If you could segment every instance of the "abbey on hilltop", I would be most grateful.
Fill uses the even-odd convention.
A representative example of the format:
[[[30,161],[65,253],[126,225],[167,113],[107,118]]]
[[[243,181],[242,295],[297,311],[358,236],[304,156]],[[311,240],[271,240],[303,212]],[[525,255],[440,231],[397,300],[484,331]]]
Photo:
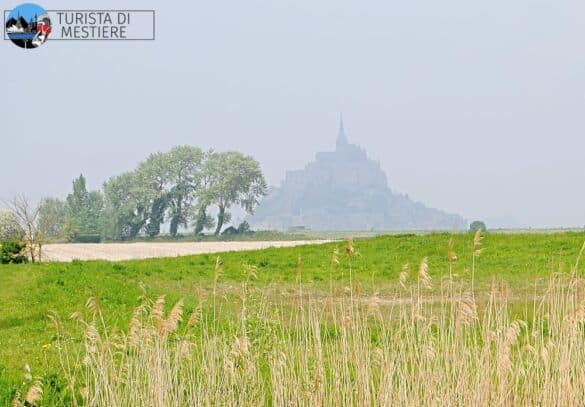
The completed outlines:
[[[378,162],[369,159],[364,149],[348,142],[345,132],[342,117],[340,123],[335,152],[317,152],[315,161],[310,163],[303,170],[287,171],[285,179],[279,188],[270,188],[268,196],[262,201],[255,214],[248,219],[252,227],[259,230],[266,229],[286,230],[292,228],[302,228],[331,231],[340,230],[464,230],[467,222],[459,216],[428,207],[413,201],[407,196],[393,193],[388,186],[386,176]]]

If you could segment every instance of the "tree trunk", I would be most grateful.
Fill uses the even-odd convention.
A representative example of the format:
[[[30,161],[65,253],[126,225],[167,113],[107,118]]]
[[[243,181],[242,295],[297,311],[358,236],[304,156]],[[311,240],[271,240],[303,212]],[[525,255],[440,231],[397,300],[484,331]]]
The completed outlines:
[[[197,235],[202,232],[205,227],[207,217],[206,210],[206,206],[200,206],[197,216],[195,226],[194,234]]]
[[[36,260],[34,248],[34,244],[30,242],[28,242],[28,246],[30,257],[31,262],[34,263],[36,262]]]
[[[127,237],[128,239],[132,239],[136,238],[146,223],[147,222],[146,218],[141,220],[137,222],[135,221],[131,223],[130,224],[130,228],[129,233]]]
[[[176,237],[178,233],[178,227],[181,222],[182,216],[182,199],[178,198],[176,205],[175,212],[172,217],[170,225],[170,233],[172,237]]]
[[[149,237],[153,238],[160,234],[161,225],[164,221],[164,213],[166,209],[167,202],[166,197],[162,197],[155,200],[152,205],[151,209],[151,213],[148,225],[146,231]]]
[[[176,215],[171,219],[170,228],[170,234],[173,238],[177,236],[178,232],[179,219],[178,215]]]
[[[219,206],[219,209],[217,225],[214,235],[215,234],[216,236],[220,234],[222,226],[223,226],[225,214],[225,207],[223,206]]]
[[[30,223],[27,226],[29,237],[27,238],[27,242],[29,250],[31,262],[35,263],[36,259],[35,252],[35,243],[34,232],[33,228]]]

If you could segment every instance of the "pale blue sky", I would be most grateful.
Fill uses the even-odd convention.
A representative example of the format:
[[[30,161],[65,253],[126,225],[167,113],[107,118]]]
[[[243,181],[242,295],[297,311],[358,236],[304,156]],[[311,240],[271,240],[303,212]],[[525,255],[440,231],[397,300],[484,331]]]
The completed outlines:
[[[23,50],[4,40],[0,46],[0,79],[1,115],[0,190],[4,196],[24,192],[34,197],[67,194],[72,178],[82,171],[95,188],[111,175],[133,168],[148,153],[180,144],[240,150],[255,156],[261,162],[271,184],[278,184],[287,169],[299,168],[313,158],[315,152],[334,148],[339,111],[343,111],[348,138],[364,147],[386,170],[390,187],[434,207],[461,214],[467,218],[504,218],[534,226],[585,226],[583,159],[585,150],[585,4],[582,0],[404,1],[283,0],[202,2],[106,1],[93,2],[49,1],[38,3],[46,9],[87,8],[151,8],[157,11],[157,40],[153,42],[49,42],[38,49]],[[5,2],[3,8],[8,9],[19,3]]]
[[[12,9],[11,13],[9,13],[8,18],[12,17],[16,18],[19,16],[23,17],[27,22],[37,16],[44,14],[44,9],[38,5],[33,3],[23,3],[17,8]]]

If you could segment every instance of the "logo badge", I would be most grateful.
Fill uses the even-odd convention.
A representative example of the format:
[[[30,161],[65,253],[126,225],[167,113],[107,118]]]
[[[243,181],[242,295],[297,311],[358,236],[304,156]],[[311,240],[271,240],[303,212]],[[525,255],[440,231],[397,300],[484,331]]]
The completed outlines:
[[[14,8],[8,15],[5,24],[6,33],[9,39],[16,45],[22,48],[37,48],[46,42],[52,30],[51,21],[47,12],[41,7],[32,3],[25,3]]]

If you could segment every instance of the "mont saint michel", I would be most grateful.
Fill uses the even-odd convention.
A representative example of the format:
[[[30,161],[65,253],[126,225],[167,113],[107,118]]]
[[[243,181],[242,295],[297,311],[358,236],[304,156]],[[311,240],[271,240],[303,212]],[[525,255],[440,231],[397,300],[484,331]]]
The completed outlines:
[[[262,201],[255,214],[248,220],[256,229],[269,229],[286,230],[292,228],[305,228],[315,230],[461,230],[466,229],[466,221],[458,215],[446,213],[412,200],[407,196],[395,193],[388,186],[386,175],[381,168],[379,163],[369,158],[364,149],[348,142],[341,117],[335,151],[317,153],[315,159],[300,170],[288,171],[280,187],[271,188],[267,197]]]

